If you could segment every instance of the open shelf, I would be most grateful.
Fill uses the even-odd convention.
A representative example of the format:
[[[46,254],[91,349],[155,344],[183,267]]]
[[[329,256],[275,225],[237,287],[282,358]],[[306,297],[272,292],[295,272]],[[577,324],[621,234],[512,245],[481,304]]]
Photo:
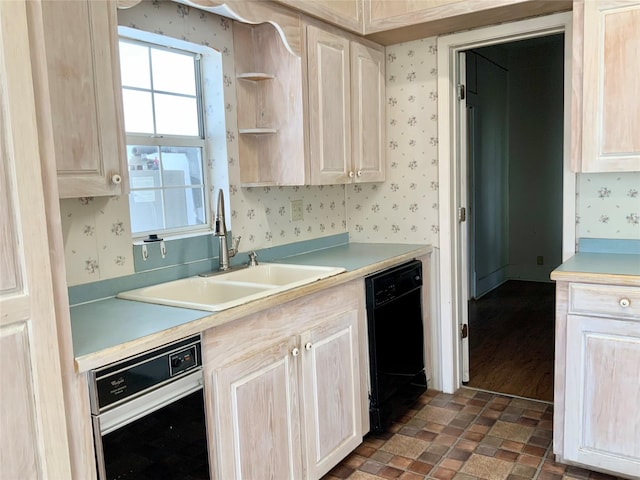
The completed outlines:
[[[242,187],[281,185],[305,185],[302,76],[302,59],[288,50],[283,42],[278,30],[270,23],[251,25],[236,22],[233,29],[236,76],[237,113],[240,183]]]

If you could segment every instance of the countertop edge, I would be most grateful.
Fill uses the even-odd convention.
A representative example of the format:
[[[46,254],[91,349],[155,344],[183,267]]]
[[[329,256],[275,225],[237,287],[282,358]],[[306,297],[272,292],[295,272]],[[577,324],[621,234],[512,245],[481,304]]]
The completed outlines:
[[[283,304],[304,296],[312,294],[362,278],[382,270],[415,258],[429,255],[433,250],[432,245],[425,245],[404,253],[352,270],[299,287],[250,302],[245,304],[212,314],[203,311],[203,317],[189,322],[156,332],[152,334],[94,352],[75,357],[75,366],[76,372],[81,373],[97,368],[130,356],[139,354],[164,344],[172,342],[188,336],[196,334],[208,329],[237,320],[254,313]]]
[[[555,281],[563,281],[600,284],[612,284],[626,286],[635,286],[640,287],[640,277],[633,275],[627,275],[608,273],[588,272],[566,271],[556,271],[551,273],[550,278]]]

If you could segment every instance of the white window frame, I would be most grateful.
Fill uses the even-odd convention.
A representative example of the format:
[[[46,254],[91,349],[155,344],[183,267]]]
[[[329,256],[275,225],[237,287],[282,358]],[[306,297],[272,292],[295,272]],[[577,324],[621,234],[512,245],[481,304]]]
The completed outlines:
[[[205,224],[174,228],[170,228],[133,233],[134,243],[148,237],[149,234],[157,234],[164,238],[174,237],[172,238],[210,233],[213,229],[213,223],[211,203],[211,188],[213,181],[210,168],[208,168],[207,141],[207,128],[205,110],[207,92],[203,80],[203,73],[214,54],[219,54],[214,49],[175,38],[127,27],[119,26],[118,31],[120,39],[138,42],[147,43],[160,48],[175,49],[199,55],[201,64],[198,72],[197,87],[200,98],[199,113],[200,137],[195,137],[168,135],[132,134],[126,133],[126,145],[134,145],[192,147],[201,148],[201,158],[202,164]],[[158,190],[164,188],[159,186]]]

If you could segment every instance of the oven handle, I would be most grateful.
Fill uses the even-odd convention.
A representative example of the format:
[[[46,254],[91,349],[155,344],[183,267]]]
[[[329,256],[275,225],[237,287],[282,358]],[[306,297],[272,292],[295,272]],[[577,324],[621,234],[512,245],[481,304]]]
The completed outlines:
[[[199,368],[191,373],[166,384],[159,388],[151,391],[122,404],[114,408],[95,416],[100,431],[100,435],[105,435],[190,394],[203,388],[203,376],[202,369]]]

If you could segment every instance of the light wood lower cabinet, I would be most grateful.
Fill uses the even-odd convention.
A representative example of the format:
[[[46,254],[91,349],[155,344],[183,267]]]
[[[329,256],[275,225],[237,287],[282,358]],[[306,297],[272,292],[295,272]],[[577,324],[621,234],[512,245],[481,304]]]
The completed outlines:
[[[557,302],[555,411],[554,420],[554,452],[563,462],[572,463],[592,469],[634,478],[640,477],[640,416],[637,412],[640,401],[640,287],[559,282]]]
[[[300,404],[297,376],[298,360],[290,353],[300,346],[294,337],[289,337],[276,344],[252,353],[249,357],[219,368],[213,374],[213,382],[217,393],[214,408],[216,412],[216,431],[214,435],[218,442],[216,448],[219,452],[215,465],[220,479],[252,479],[256,478],[293,479],[302,478],[302,457],[300,431]]]
[[[312,479],[320,478],[361,443],[363,434],[361,426],[360,371],[358,356],[358,345],[357,310],[348,310],[329,319],[300,335],[302,379],[302,401],[303,424],[306,443],[305,456],[306,478]]]
[[[367,372],[361,365],[366,362],[366,341],[362,341],[363,327],[363,282],[354,282],[259,313],[229,325],[209,330],[203,334],[208,424],[210,434],[212,471],[215,479],[319,479],[361,443],[363,434],[363,396],[366,400],[367,381],[360,372]]]

